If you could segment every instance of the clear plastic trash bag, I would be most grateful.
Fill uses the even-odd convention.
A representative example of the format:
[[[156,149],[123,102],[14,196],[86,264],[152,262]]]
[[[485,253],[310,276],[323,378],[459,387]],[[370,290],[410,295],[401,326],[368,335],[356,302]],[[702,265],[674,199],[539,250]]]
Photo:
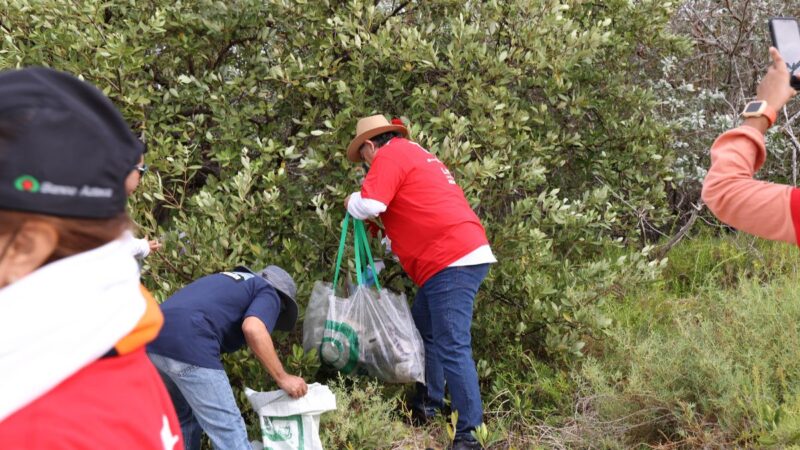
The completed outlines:
[[[313,348],[318,350],[321,361],[346,374],[366,374],[391,383],[425,382],[424,373],[424,349],[421,337],[415,326],[405,295],[382,289],[377,281],[375,287],[369,287],[359,275],[358,284],[347,298],[336,297],[332,283],[316,282],[308,306],[303,327],[303,345],[307,351]],[[359,274],[361,268],[357,258],[363,253],[368,262],[372,261],[362,223],[355,220],[357,270]],[[347,225],[347,217],[343,225],[343,240]],[[339,263],[344,245],[340,243]],[[334,280],[338,278],[338,263]]]

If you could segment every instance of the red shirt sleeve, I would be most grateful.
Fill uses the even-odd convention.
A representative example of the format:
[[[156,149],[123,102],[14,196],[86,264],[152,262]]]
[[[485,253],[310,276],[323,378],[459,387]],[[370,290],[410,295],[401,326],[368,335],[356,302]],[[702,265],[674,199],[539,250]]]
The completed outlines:
[[[795,233],[796,238],[796,242],[800,245],[800,189],[794,187],[791,192],[790,207],[791,215]]]
[[[404,181],[408,170],[408,165],[400,153],[394,149],[390,149],[388,146],[381,149],[384,153],[378,153],[373,161],[362,186],[361,194],[362,198],[376,200],[388,206]]]

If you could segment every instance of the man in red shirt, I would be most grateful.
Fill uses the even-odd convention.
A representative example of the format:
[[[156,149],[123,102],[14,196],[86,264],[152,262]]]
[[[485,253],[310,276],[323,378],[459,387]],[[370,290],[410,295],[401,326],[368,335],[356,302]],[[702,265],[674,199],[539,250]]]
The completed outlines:
[[[453,449],[481,448],[471,433],[482,421],[482,408],[477,373],[472,355],[470,330],[475,296],[492,263],[496,262],[483,227],[451,173],[437,157],[408,139],[408,131],[399,119],[390,124],[381,114],[358,120],[355,139],[348,145],[347,156],[350,161],[367,163],[369,169],[360,192],[352,193],[345,201],[346,209],[355,217],[362,220],[380,216],[393,252],[406,272],[419,288],[412,307],[412,314],[425,344],[426,360],[426,385],[419,385],[412,409],[418,417],[426,420],[443,407],[445,381],[449,388],[453,409],[458,411],[458,421]]]

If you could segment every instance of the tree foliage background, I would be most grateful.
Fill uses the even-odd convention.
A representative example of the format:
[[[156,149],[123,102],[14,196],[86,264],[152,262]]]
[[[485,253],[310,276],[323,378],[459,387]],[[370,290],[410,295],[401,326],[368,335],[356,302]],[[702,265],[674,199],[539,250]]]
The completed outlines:
[[[625,295],[653,278],[663,264],[652,245],[680,224],[681,216],[696,199],[698,171],[712,135],[732,123],[737,104],[718,89],[740,81],[743,92],[751,92],[761,66],[739,53],[763,51],[762,41],[729,41],[730,19],[752,34],[770,9],[752,2],[692,1],[679,4],[654,0],[365,1],[361,0],[104,1],[2,0],[0,7],[0,69],[41,64],[76,74],[106,91],[149,147],[146,159],[153,169],[129,205],[143,235],[164,239],[165,250],[146,259],[143,281],[162,299],[196,277],[238,265],[281,264],[296,276],[303,308],[314,280],[330,280],[345,196],[357,188],[362,172],[343,157],[357,118],[376,113],[405,119],[414,140],[434,153],[450,168],[485,225],[498,261],[478,296],[473,330],[475,354],[485,395],[500,404],[511,402],[519,418],[549,403],[552,392],[536,383],[544,362],[552,367],[577,358],[601,338],[612,321],[602,312],[602,302]],[[258,387],[266,384],[254,360],[238,356],[227,361],[234,380]],[[314,359],[291,347],[298,333],[279,341],[290,368],[309,374]],[[414,288],[396,265],[388,268],[389,287],[413,295]]]

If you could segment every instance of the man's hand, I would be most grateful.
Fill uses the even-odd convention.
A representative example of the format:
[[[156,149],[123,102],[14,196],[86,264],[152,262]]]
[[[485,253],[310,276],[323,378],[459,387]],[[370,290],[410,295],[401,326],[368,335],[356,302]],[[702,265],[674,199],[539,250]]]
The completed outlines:
[[[308,389],[307,385],[303,378],[287,374],[284,377],[276,381],[279,387],[285,391],[290,397],[295,398],[303,397],[307,393]]]
[[[279,387],[289,394],[293,398],[298,398],[304,396],[307,392],[307,386],[304,380],[299,377],[287,374],[277,356],[272,339],[265,324],[258,318],[254,316],[247,316],[242,323],[242,330],[248,345],[272,378],[275,380]]]
[[[785,104],[797,93],[790,85],[790,74],[783,58],[776,48],[772,47],[768,50],[773,61],[766,74],[757,87],[757,99],[766,101],[770,107],[779,112]]]

